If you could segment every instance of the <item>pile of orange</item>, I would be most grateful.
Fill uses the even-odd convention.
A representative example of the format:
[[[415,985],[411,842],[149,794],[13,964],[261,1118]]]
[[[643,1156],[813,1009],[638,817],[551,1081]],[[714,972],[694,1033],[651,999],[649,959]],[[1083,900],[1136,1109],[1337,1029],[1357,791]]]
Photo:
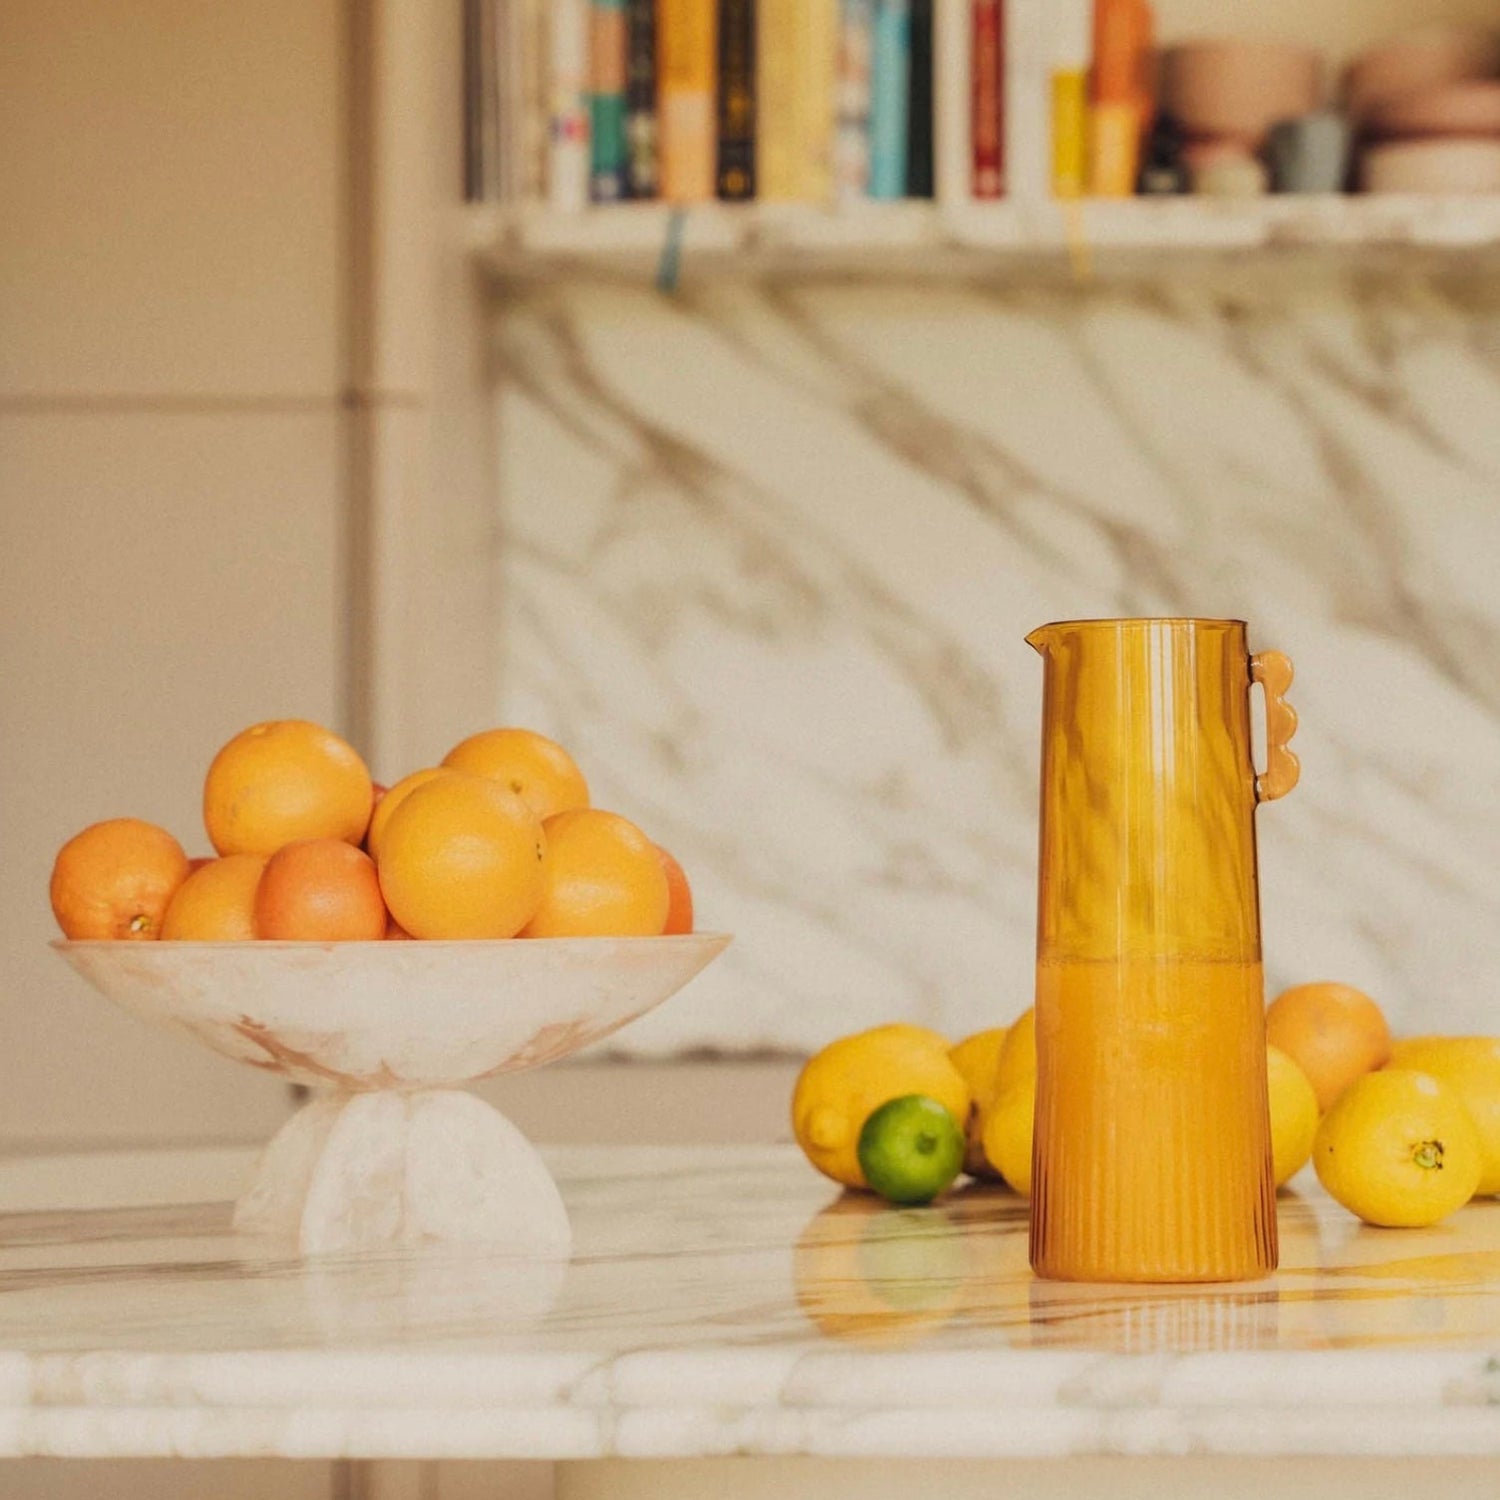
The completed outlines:
[[[209,766],[203,790],[203,822],[217,857],[191,859],[168,831],[135,818],[119,818],[92,825],[69,840],[57,854],[50,883],[51,908],[69,939],[228,941],[263,940],[314,941],[664,935],[693,931],[692,891],[678,862],[623,815],[591,807],[588,784],[567,750],[542,734],[514,727],[483,731],[455,746],[438,766],[417,770],[388,788],[377,785],[356,750],[333,732],[305,720],[281,720],[254,725],[224,744]]]
[[[1500,1037],[1431,1036],[1395,1039],[1379,1006],[1369,996],[1344,983],[1318,982],[1294,986],[1277,996],[1266,1013],[1267,1040],[1302,1071],[1316,1101],[1307,1150],[1322,1186],[1339,1202],[1370,1224],[1392,1227],[1423,1227],[1440,1221],[1473,1199],[1500,1193]]]
[[[1374,999],[1347,984],[1323,981],[1292,986],[1277,996],[1266,1011],[1268,1095],[1273,1177],[1280,1188],[1311,1163],[1329,1195],[1370,1224],[1415,1228],[1438,1222],[1476,1197],[1500,1195],[1500,1036],[1433,1036],[1393,1039],[1386,1017]],[[869,1187],[855,1151],[866,1121],[889,1101],[919,1093],[948,1109],[968,1139],[962,1171],[977,1180],[1000,1181],[1024,1196],[1031,1196],[1037,1057],[1035,1009],[1027,1009],[1008,1026],[979,1031],[950,1048],[942,1035],[899,1022],[834,1040],[811,1057],[798,1078],[792,1104],[793,1133],[813,1166],[847,1188]]]

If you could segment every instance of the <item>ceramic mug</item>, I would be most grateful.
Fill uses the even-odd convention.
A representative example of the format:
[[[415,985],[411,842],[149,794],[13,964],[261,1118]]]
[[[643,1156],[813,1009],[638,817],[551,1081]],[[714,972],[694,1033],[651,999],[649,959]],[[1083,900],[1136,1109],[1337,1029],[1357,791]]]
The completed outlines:
[[[1296,118],[1280,121],[1270,131],[1266,150],[1274,191],[1282,193],[1337,193],[1344,189],[1348,175],[1351,144],[1351,129],[1345,117],[1333,111],[1319,111]]]

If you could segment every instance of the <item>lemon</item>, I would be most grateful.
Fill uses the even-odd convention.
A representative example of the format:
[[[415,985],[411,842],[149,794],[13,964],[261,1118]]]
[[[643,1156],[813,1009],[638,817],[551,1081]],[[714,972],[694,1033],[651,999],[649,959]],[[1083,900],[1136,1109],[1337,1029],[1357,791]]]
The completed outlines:
[[[1477,1036],[1459,1037],[1423,1037],[1395,1044],[1400,1066],[1425,1072],[1452,1088],[1467,1109],[1479,1137],[1483,1163],[1477,1195],[1500,1194],[1500,1038]]]
[[[1389,1227],[1417,1227],[1435,1224],[1470,1200],[1481,1178],[1482,1159],[1478,1135],[1457,1093],[1427,1074],[1406,1069],[1388,1069],[1363,1075],[1344,1091],[1321,1122],[1314,1143],[1313,1159],[1320,1182],[1334,1199],[1369,1223]]]
[[[983,1116],[993,1099],[997,1083],[998,1058],[1009,1028],[997,1027],[978,1032],[964,1039],[950,1049],[949,1056],[968,1086],[973,1100],[965,1125],[966,1143],[964,1169],[969,1175],[993,1180],[999,1176],[984,1156],[981,1137]]]
[[[967,1083],[975,1103],[982,1107],[992,1100],[996,1088],[998,1059],[1009,1028],[997,1027],[975,1033],[965,1038],[950,1049],[949,1056]]]
[[[798,1078],[792,1101],[792,1124],[796,1140],[814,1167],[835,1181],[850,1187],[868,1186],[857,1155],[860,1132],[869,1116],[886,1101],[908,1094],[926,1094],[949,1111],[956,1120],[966,1120],[971,1101],[969,1088],[949,1057],[947,1040],[934,1032],[904,1023],[879,1027],[836,1040],[809,1059]]]
[[[1434,1035],[1425,1035],[1416,1037],[1397,1039],[1393,1041],[1390,1055],[1385,1066],[1393,1068],[1414,1068],[1415,1065],[1406,1059],[1417,1055],[1432,1044],[1456,1039]]]
[[[893,1038],[906,1038],[914,1042],[920,1042],[945,1051],[950,1050],[950,1044],[947,1038],[935,1030],[912,1023],[899,1022],[886,1024],[871,1029],[865,1034]]]
[[[1029,1197],[1031,1192],[1033,1127],[1037,1081],[1034,1072],[1003,1088],[984,1117],[982,1133],[983,1152],[1008,1184],[1021,1195]]]
[[[1029,1077],[1034,1080],[1037,1072],[1037,1056],[1035,1026],[1035,1007],[1026,1010],[1010,1027],[999,1052],[995,1085],[996,1097],[1012,1085]]]
[[[1310,1158],[1320,1118],[1316,1095],[1310,1082],[1297,1064],[1286,1054],[1273,1046],[1267,1046],[1267,1066],[1274,1181],[1279,1188],[1305,1166]]]
[[[890,1202],[903,1205],[924,1205],[950,1186],[962,1169],[965,1145],[964,1132],[957,1119],[940,1103],[924,1095],[906,1095],[886,1102],[871,1114],[860,1131],[856,1156],[868,1186]]]

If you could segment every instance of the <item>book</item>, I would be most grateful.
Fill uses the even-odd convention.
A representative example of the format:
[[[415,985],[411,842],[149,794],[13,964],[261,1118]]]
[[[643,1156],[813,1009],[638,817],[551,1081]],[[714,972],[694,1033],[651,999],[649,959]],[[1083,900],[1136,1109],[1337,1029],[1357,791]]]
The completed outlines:
[[[973,0],[934,0],[934,164],[936,197],[944,203],[958,205],[971,199],[974,175],[972,118],[973,34]]]
[[[544,0],[487,0],[493,9],[490,43],[494,53],[493,66],[497,97],[495,112],[497,128],[492,193],[504,201],[539,201],[545,190],[546,162],[547,102]]]
[[[1051,0],[1048,11],[1050,38],[1052,190],[1055,198],[1070,199],[1082,196],[1087,188],[1087,146],[1089,135],[1089,73],[1093,42],[1093,0]]]
[[[658,161],[661,196],[676,203],[712,199],[715,188],[715,97],[717,0],[657,0]]]
[[[553,0],[549,9],[550,93],[548,169],[548,204],[557,211],[576,211],[586,207],[589,195],[590,157],[589,42],[589,0]]]
[[[1146,0],[1095,0],[1093,16],[1093,65],[1090,78],[1090,136],[1088,154],[1089,192],[1095,196],[1123,198],[1134,194],[1139,172],[1143,131],[1154,113],[1150,97],[1147,60],[1151,49],[1151,13]]]
[[[464,176],[464,193],[467,201],[478,201],[484,197],[484,159],[485,145],[484,92],[482,78],[483,58],[481,16],[484,0],[465,0],[463,12]]]
[[[835,94],[839,45],[839,0],[757,0],[756,109],[756,195],[765,200],[824,201],[831,192]]]
[[[974,198],[989,200],[1001,197],[1005,189],[1004,154],[1004,0],[972,0],[972,141],[973,145],[972,194]]]
[[[514,63],[512,45],[519,18],[519,0],[487,0],[490,11],[488,46],[492,49],[491,69],[494,97],[492,112],[495,133],[490,174],[491,184],[488,196],[508,202],[520,194],[517,179],[521,164],[519,100],[513,89],[511,73]]]
[[[920,198],[934,197],[934,0],[911,0],[909,78],[908,82],[906,196]]]
[[[873,26],[873,0],[841,0],[837,65],[836,114],[834,172],[836,195],[842,200],[865,197],[869,188]]]
[[[509,184],[505,175],[505,133],[501,110],[499,67],[501,56],[499,40],[503,34],[508,0],[480,0],[480,11],[478,43],[481,50],[480,78],[481,82],[481,197],[487,201],[503,201],[508,195]]]
[[[522,201],[537,202],[545,195],[548,120],[546,0],[509,0],[509,19],[501,94],[512,101],[506,125],[512,162],[513,195]]]
[[[875,0],[873,13],[872,56],[870,90],[870,138],[869,197],[880,199],[896,199],[905,195],[907,173],[911,0]]]
[[[756,44],[756,0],[719,0],[718,22],[717,133],[716,187],[719,198],[743,202],[755,196]]]
[[[626,26],[627,30],[627,193],[632,199],[654,199],[658,189],[655,0],[627,0]]]
[[[627,48],[625,0],[590,0],[589,28],[590,70],[590,197],[593,202],[613,202],[625,197],[627,161],[626,120]]]
[[[1050,43],[1049,6],[1030,0],[1003,0],[1002,37],[1002,98],[1005,190],[1012,202],[1039,203],[1050,197],[1052,156],[1051,137],[1051,96],[1052,49]]]

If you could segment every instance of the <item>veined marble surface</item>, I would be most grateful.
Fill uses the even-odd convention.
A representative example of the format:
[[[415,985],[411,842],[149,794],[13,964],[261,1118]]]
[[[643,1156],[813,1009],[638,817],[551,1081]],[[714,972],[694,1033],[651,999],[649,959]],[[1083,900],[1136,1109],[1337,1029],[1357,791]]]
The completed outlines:
[[[1488,1200],[1425,1232],[1364,1229],[1311,1187],[1281,1199],[1283,1267],[1273,1280],[1234,1288],[1121,1288],[1036,1283],[1026,1267],[1025,1204],[1002,1189],[966,1190],[927,1210],[891,1210],[864,1196],[840,1197],[789,1148],[605,1148],[551,1152],[576,1231],[575,1259],[565,1267],[496,1255],[401,1253],[297,1262],[275,1244],[232,1234],[227,1203],[251,1157],[217,1152],[0,1162],[0,1454],[581,1458],[777,1454],[976,1457],[1093,1454],[1500,1454],[1500,1201]]]
[[[1018,280],[941,282],[712,279],[667,299],[623,277],[518,289],[494,325],[500,430],[495,577],[502,664],[495,714],[553,732],[579,754],[601,804],[625,811],[676,852],[693,876],[701,919],[740,938],[713,973],[621,1039],[628,1049],[810,1048],[854,1027],[905,1016],[957,1034],[1015,1016],[1032,996],[1040,664],[1021,637],[1052,618],[1150,614],[1245,616],[1254,648],[1277,647],[1295,658],[1302,786],[1258,815],[1268,986],[1337,977],[1370,990],[1401,1028],[1492,1030],[1500,936],[1500,295],[1471,271],[1297,265],[1271,259],[1076,288]]]

